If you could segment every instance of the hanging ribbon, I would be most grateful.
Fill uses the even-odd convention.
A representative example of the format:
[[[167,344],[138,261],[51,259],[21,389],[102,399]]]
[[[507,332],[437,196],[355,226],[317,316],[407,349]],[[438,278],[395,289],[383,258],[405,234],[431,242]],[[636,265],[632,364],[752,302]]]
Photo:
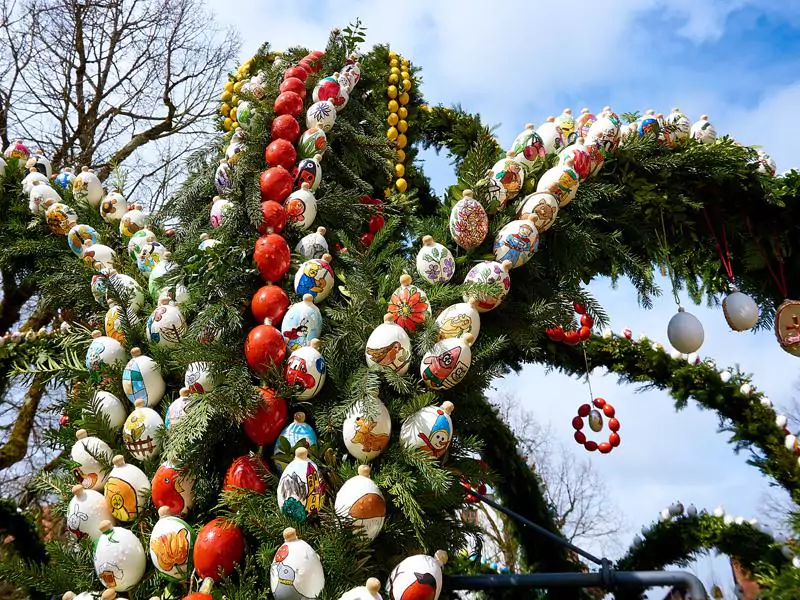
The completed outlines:
[[[720,245],[720,241],[715,232],[710,218],[706,208],[704,206],[703,211],[704,217],[709,230],[715,243],[721,262],[731,284],[735,283],[734,282],[732,263],[730,256],[729,246],[727,241],[726,228],[723,222],[721,231],[722,245]]]
[[[681,304],[677,289],[677,278],[675,275],[671,262],[669,247],[667,239],[665,223],[663,213],[663,208],[660,212],[661,230],[661,236],[656,229],[655,234],[665,258],[668,275],[670,280],[674,299],[679,308]]]
[[[777,265],[777,271],[772,266],[766,251],[756,237],[750,218],[746,216],[746,223],[750,234],[756,244],[768,270],[780,293],[784,298],[788,298],[788,288],[785,273],[782,254],[779,250],[779,242],[777,234],[773,234],[773,251]]]

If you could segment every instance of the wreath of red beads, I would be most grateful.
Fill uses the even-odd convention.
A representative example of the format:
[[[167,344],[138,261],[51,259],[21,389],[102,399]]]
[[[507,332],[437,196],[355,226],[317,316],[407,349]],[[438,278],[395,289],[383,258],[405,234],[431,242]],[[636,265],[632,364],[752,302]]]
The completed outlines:
[[[609,419],[608,426],[611,431],[607,441],[597,443],[591,440],[587,440],[585,435],[582,430],[584,426],[584,418],[589,417],[593,407],[587,403],[580,406],[577,412],[577,416],[573,418],[572,424],[575,430],[574,438],[578,444],[583,445],[586,450],[591,452],[596,451],[605,454],[610,453],[615,447],[619,446],[621,441],[618,432],[620,425],[620,421],[616,418],[614,407],[602,398],[596,398],[592,401],[597,410],[601,410],[605,416]],[[602,418],[600,415],[600,427],[602,427]]]
[[[546,329],[545,332],[549,339],[554,342],[563,342],[568,345],[573,346],[581,342],[586,340],[591,336],[592,328],[594,324],[593,318],[587,313],[585,307],[581,304],[576,302],[572,304],[575,311],[580,317],[580,328],[575,330],[565,330],[560,326]]]

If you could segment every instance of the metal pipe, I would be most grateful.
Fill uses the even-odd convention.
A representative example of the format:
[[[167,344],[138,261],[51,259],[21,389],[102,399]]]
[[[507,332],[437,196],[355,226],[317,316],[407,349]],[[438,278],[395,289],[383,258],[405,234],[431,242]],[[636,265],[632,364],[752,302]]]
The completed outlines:
[[[637,572],[611,571],[605,578],[602,572],[586,573],[544,573],[501,575],[461,576],[447,576],[446,587],[453,590],[479,590],[503,588],[514,588],[593,587],[605,588],[622,587],[632,587],[645,588],[667,586],[684,588],[688,593],[690,600],[709,600],[701,581],[691,573],[680,571],[645,571]]]

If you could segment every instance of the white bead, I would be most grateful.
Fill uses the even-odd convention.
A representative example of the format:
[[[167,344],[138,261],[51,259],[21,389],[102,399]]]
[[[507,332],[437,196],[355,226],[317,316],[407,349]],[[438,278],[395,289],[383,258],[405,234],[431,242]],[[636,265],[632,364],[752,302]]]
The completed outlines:
[[[772,404],[771,400],[767,397],[762,397],[760,400],[761,404],[766,407],[770,407],[773,405]]]
[[[613,336],[613,331],[609,328],[607,328],[603,330],[602,335],[603,339],[611,339]]]
[[[734,523],[734,517],[731,516],[726,514],[723,518],[723,523],[726,525],[730,525]]]
[[[800,568],[800,557],[798,556],[794,556],[792,559],[792,566],[795,568]]]
[[[677,360],[681,359],[683,354],[679,351],[675,349],[674,349],[670,351],[670,355],[672,359]]]
[[[720,505],[714,509],[713,514],[716,517],[721,518],[725,516],[725,512],[724,509],[725,508]]]
[[[720,373],[720,378],[723,383],[727,383],[731,380],[732,376],[732,372],[726,370],[721,372]]]
[[[735,524],[739,525],[743,525],[745,521],[744,517],[738,516],[734,519]]]
[[[654,342],[651,344],[651,348],[655,351],[663,350],[662,349],[662,347],[660,343]]]
[[[740,390],[741,394],[747,396],[751,394],[752,390],[752,386],[749,383],[745,383],[740,386]]]
[[[777,416],[775,421],[777,426],[778,427],[782,429],[786,427],[788,422],[788,418],[784,415],[777,415]]]
[[[797,438],[796,436],[792,434],[788,434],[785,438],[784,443],[785,443],[785,447],[789,450],[793,450],[797,442]]]
[[[660,519],[661,521],[665,521],[669,519],[671,515],[669,508],[666,508],[661,511],[660,515]]]

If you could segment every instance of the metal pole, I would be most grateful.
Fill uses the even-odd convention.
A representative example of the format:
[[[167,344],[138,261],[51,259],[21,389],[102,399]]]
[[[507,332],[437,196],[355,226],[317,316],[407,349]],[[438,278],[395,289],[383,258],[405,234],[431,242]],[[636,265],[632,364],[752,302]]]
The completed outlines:
[[[690,600],[709,600],[701,581],[691,573],[680,571],[650,571],[632,572],[610,571],[610,577],[602,572],[590,573],[544,573],[508,575],[456,576],[447,577],[446,587],[453,590],[477,590],[524,587],[532,588],[575,587],[596,587],[603,588],[624,587],[645,588],[667,586],[680,587],[688,592]]]

